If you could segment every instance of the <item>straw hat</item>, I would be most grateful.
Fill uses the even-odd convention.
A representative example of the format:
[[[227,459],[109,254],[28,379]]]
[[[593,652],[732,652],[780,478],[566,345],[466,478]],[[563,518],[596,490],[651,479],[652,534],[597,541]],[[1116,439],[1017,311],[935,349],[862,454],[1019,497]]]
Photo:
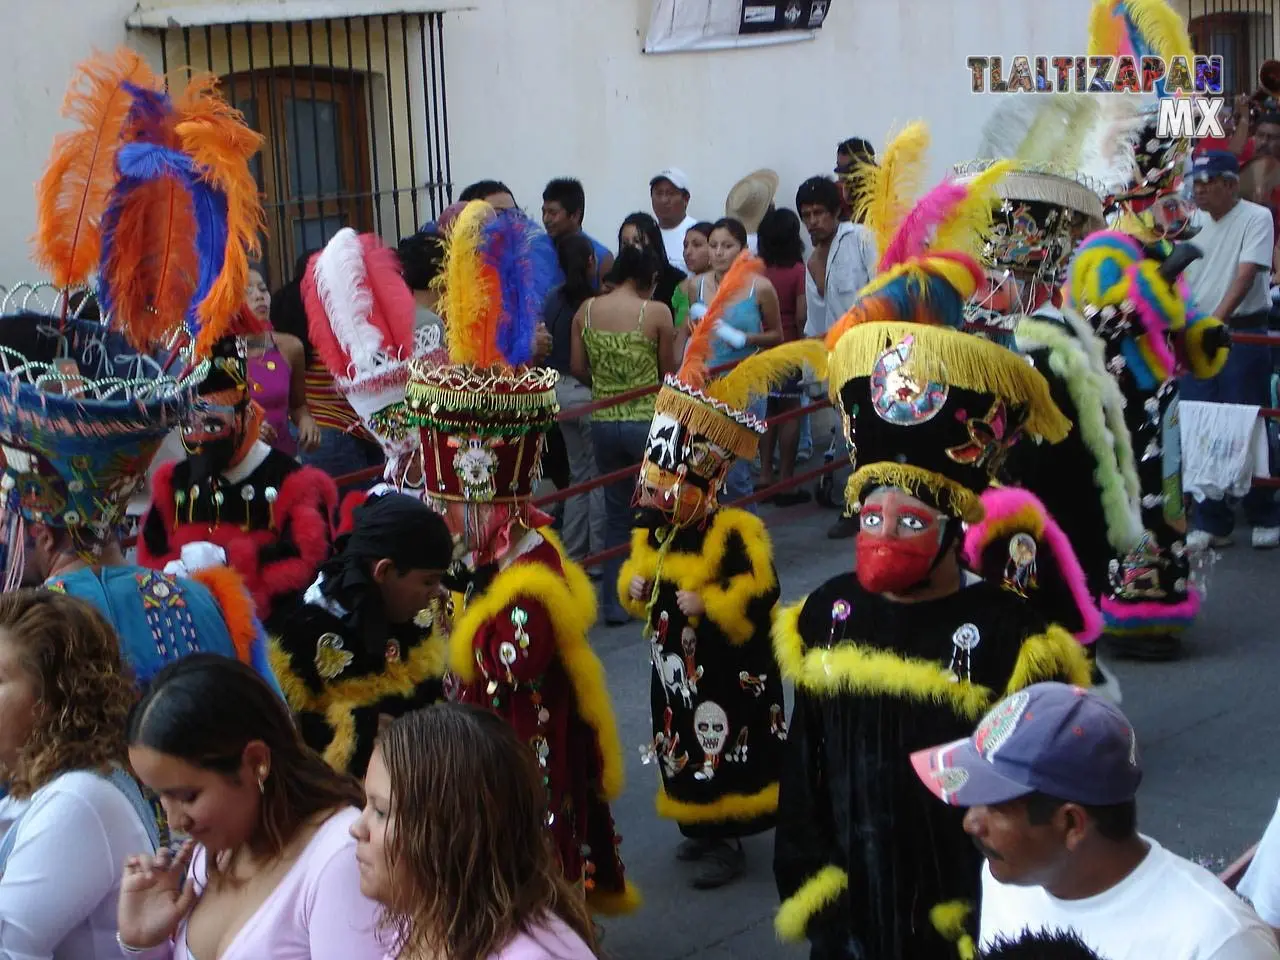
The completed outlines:
[[[773,200],[779,185],[779,176],[774,170],[762,169],[749,174],[732,187],[726,200],[725,215],[742,222],[748,233],[756,233],[760,224]]]

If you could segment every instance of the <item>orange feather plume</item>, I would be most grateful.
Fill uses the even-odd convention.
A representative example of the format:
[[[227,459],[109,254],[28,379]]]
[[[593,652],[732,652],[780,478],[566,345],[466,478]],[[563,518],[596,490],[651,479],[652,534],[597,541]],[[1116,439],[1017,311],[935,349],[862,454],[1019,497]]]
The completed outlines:
[[[55,284],[62,287],[83,285],[97,267],[101,251],[101,222],[115,179],[115,157],[133,100],[123,84],[127,82],[143,88],[158,89],[160,82],[135,52],[123,48],[110,56],[98,54],[81,65],[64,101],[61,115],[78,123],[79,129],[57,137],[49,163],[37,186],[37,233],[34,240],[36,262],[50,273]]]
[[[721,282],[703,318],[699,320],[689,340],[682,365],[676,377],[685,384],[699,390],[704,388],[707,376],[707,361],[712,352],[714,329],[730,304],[734,303],[744,295],[755,278],[763,273],[764,265],[762,260],[743,251],[737,258]]]
[[[176,318],[184,317],[199,284],[199,262],[194,238],[197,226],[189,189],[172,176],[163,176],[136,187],[121,206],[108,255],[101,270],[112,291],[112,311],[118,326],[136,349],[147,350],[171,338]]]
[[[266,222],[257,185],[248,162],[261,147],[264,138],[244,124],[243,116],[217,92],[218,78],[210,73],[193,75],[175,103],[177,118],[176,128],[182,150],[202,169],[204,178],[224,194],[227,202],[227,241],[222,271],[197,309],[201,328],[195,348],[196,356],[208,356],[214,343],[229,331],[243,300],[251,260],[259,256]]]

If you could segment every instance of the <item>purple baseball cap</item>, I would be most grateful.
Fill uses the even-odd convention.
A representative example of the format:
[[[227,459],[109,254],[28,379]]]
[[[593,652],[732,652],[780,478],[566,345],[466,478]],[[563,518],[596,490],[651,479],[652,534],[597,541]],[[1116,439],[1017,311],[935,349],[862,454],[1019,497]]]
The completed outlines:
[[[964,807],[1000,804],[1037,792],[1092,807],[1124,803],[1135,798],[1142,774],[1135,733],[1125,716],[1110,702],[1084,688],[1049,682],[1032,685],[1003,699],[984,716],[971,737],[911,754],[910,760],[918,776],[931,791],[949,805]]]

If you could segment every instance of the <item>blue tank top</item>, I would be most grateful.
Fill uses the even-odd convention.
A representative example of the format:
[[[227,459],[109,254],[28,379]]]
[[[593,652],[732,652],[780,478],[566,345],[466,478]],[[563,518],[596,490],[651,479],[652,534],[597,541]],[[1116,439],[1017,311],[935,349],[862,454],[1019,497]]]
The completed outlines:
[[[762,332],[762,316],[755,294],[755,286],[754,281],[745,299],[728,307],[724,312],[722,319],[723,323],[746,334],[757,334]],[[714,338],[711,362],[712,367],[742,360],[754,354],[759,349],[749,344],[739,349],[735,349],[719,338]],[[703,292],[705,277],[699,278],[697,303],[706,305]]]

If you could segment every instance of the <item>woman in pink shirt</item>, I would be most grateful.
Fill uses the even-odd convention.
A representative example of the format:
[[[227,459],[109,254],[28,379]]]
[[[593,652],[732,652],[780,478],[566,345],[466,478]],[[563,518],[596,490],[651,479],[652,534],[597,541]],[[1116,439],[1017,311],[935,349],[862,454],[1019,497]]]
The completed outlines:
[[[365,778],[367,805],[350,830],[355,838],[361,892],[383,904],[392,948],[386,960],[595,960],[593,927],[582,892],[565,881],[551,843],[545,786],[533,753],[496,714],[468,705],[443,703],[401,716],[386,729],[371,759]]]
[[[377,960],[384,954],[377,935],[378,906],[361,894],[350,831],[365,798],[357,782],[336,772],[304,744],[283,702],[251,668],[224,656],[195,653],[162,669],[129,719],[129,760],[140,777],[159,797],[174,831],[190,837],[175,854],[164,848],[155,856],[133,856],[125,862],[118,912],[118,941],[124,953],[161,960]]]

